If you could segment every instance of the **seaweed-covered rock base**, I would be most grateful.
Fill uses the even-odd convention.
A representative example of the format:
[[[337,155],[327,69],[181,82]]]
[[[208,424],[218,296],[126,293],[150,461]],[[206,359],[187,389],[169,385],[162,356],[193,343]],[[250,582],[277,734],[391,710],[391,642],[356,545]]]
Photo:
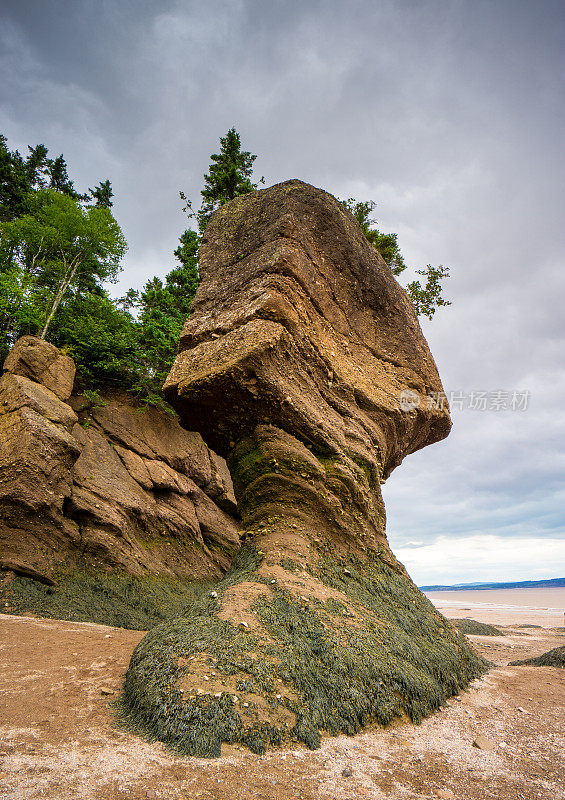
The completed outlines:
[[[549,651],[537,657],[523,660],[517,660],[509,663],[512,666],[546,666],[558,668],[565,668],[565,646],[560,646]]]
[[[470,618],[464,618],[462,619],[450,619],[450,622],[462,633],[466,635],[500,636],[503,635],[501,631],[494,626],[474,620]]]
[[[486,663],[471,652],[466,642],[414,586],[401,567],[373,555],[363,561],[343,563],[328,553],[317,552],[317,568],[302,569],[287,559],[275,564],[250,544],[237,556],[231,572],[184,616],[154,628],[135,649],[125,681],[124,714],[130,725],[190,756],[220,756],[222,742],[243,744],[260,754],[268,747],[297,740],[314,749],[320,745],[321,733],[353,735],[372,721],[384,726],[399,716],[418,722],[486,670]]]
[[[463,638],[420,593],[388,547],[381,484],[408,453],[446,437],[451,426],[446,404],[431,401],[443,392],[438,373],[407,296],[347,210],[334,197],[299,181],[290,181],[237,199],[217,210],[208,225],[198,257],[202,280],[181,338],[179,353],[165,386],[165,393],[187,427],[200,432],[206,443],[227,459],[242,520],[244,545],[227,576],[195,603],[190,613],[151,631],[134,652],[125,683],[125,712],[131,722],[189,755],[219,755],[222,742],[242,742],[257,752],[286,740],[298,740],[316,748],[323,732],[353,734],[372,721],[384,724],[401,715],[417,722],[485,669]]]

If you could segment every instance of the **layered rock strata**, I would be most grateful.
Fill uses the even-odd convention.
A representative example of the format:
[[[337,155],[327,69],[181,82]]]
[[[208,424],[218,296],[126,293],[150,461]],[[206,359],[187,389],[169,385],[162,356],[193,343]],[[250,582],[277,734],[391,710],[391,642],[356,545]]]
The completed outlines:
[[[198,430],[209,445],[228,459],[247,541],[224,581],[194,607],[192,615],[152,631],[135,651],[126,680],[126,701],[131,717],[162,739],[195,755],[218,755],[223,741],[242,741],[257,752],[292,737],[316,747],[321,731],[353,733],[373,719],[384,724],[403,713],[418,721],[483,669],[463,639],[419,592],[390,550],[385,535],[385,513],[380,486],[405,455],[445,437],[451,426],[447,409],[430,399],[443,392],[439,376],[409,300],[382,259],[368,243],[355,219],[334,197],[299,181],[290,181],[231,201],[214,214],[206,231],[199,259],[202,281],[181,338],[179,353],[164,390],[186,426]]]
[[[240,546],[239,527],[231,479],[225,461],[207,447],[199,433],[183,429],[173,414],[141,405],[125,393],[102,396],[97,406],[71,394],[75,370],[73,361],[48,343],[26,336],[17,343],[5,362],[5,372],[0,380],[0,568],[51,583],[59,576],[78,568],[127,571],[132,574],[176,575],[203,581],[222,576]]]

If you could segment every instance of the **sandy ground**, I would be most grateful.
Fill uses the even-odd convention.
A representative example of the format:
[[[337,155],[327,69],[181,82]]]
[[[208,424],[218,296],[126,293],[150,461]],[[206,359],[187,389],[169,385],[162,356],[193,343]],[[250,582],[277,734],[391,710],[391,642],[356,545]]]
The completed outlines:
[[[242,749],[226,747],[220,759],[210,760],[177,757],[159,743],[150,744],[115,727],[111,704],[118,692],[131,653],[143,633],[94,625],[0,615],[0,797],[27,800],[33,798],[119,800],[248,800],[299,800],[409,800],[435,798],[469,800],[559,800],[565,797],[565,670],[506,666],[512,660],[538,654],[565,643],[565,631],[506,627],[503,637],[470,637],[475,648],[495,664],[491,672],[419,726],[401,723],[386,729],[373,729],[355,737],[326,738],[315,753],[301,748],[273,751],[260,758]],[[478,612],[450,607],[448,614],[490,621]],[[472,746],[477,737],[485,737],[485,750]]]
[[[453,618],[469,617],[494,625],[532,624],[547,628],[565,626],[565,587],[558,588],[530,588],[495,590],[449,591],[425,592],[426,595],[445,616]]]

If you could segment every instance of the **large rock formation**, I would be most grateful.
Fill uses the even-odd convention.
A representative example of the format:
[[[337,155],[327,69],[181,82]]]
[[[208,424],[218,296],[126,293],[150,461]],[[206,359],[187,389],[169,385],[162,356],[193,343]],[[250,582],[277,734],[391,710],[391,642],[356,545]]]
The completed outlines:
[[[231,480],[224,460],[208,448],[199,433],[184,430],[173,414],[150,407],[144,408],[125,393],[113,393],[93,407],[82,397],[71,396],[75,370],[72,360],[47,343],[28,336],[18,341],[5,362],[5,372],[0,381],[0,568],[50,583],[77,568],[123,570],[135,575],[151,573],[207,580],[223,575],[241,543]]]
[[[380,485],[407,454],[446,436],[451,426],[447,410],[429,399],[443,388],[408,297],[347,210],[330,195],[294,180],[232,200],[211,218],[200,253],[201,284],[181,338],[179,353],[164,390],[186,426],[199,431],[206,442],[228,459],[248,542],[214,592],[195,606],[192,616],[153,630],[135,651],[126,680],[126,701],[135,720],[185,752],[202,755],[219,754],[222,741],[242,741],[257,751],[291,736],[316,747],[321,731],[353,733],[372,719],[384,723],[403,713],[416,720],[439,706],[482,668],[463,640],[419,592],[388,547]]]

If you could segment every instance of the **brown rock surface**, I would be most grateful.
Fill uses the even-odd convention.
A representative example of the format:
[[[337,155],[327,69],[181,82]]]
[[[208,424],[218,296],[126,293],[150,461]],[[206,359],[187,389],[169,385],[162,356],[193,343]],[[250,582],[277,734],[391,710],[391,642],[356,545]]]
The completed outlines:
[[[52,422],[61,425],[67,429],[71,428],[78,420],[77,416],[71,407],[60,400],[54,392],[42,385],[22,376],[5,373],[0,379],[0,413],[12,412],[17,411],[23,407],[27,407],[42,415]]]
[[[52,391],[63,401],[68,400],[72,392],[75,374],[75,366],[73,360],[64,354],[50,343],[32,336],[24,336],[18,340],[7,357],[4,364],[4,371],[17,375],[21,375],[41,384]]]
[[[154,630],[136,648],[126,680],[126,695],[135,718],[159,737],[194,755],[218,755],[221,741],[241,741],[257,752],[286,738],[297,738],[315,748],[321,730],[351,734],[371,720],[383,723],[404,714],[418,721],[484,668],[461,638],[419,592],[388,547],[380,485],[407,454],[445,437],[450,429],[449,413],[431,400],[443,387],[409,300],[380,256],[367,242],[357,222],[333,196],[299,181],[291,181],[238,198],[219,209],[210,220],[199,255],[202,280],[181,338],[180,350],[164,389],[186,426],[200,431],[208,444],[228,459],[248,543],[208,604],[201,604],[192,617]],[[178,686],[195,686],[205,658],[216,669],[215,692],[174,694],[170,675],[178,674]],[[407,394],[417,402],[402,403]]]
[[[249,475],[241,449],[257,451],[257,436],[273,457],[297,459],[291,475],[296,494],[309,496],[308,502],[295,505],[303,520],[306,507],[323,506],[313,514],[317,525],[338,527],[346,538],[349,529],[360,548],[384,543],[384,513],[379,485],[406,454],[446,436],[450,427],[448,411],[434,407],[429,395],[442,392],[440,379],[408,298],[378,254],[365,239],[357,223],[333,197],[295,180],[239,199],[215,215],[208,228],[200,257],[202,284],[182,334],[180,351],[164,389],[186,424],[200,431],[218,452],[231,457],[240,503],[257,508],[255,493],[262,490],[256,474]],[[402,408],[402,391],[417,392],[420,406],[408,412]],[[316,480],[300,474],[307,464],[318,463]],[[274,504],[272,470],[265,477]],[[288,523],[293,513],[284,501]],[[277,480],[289,485],[290,477]]]
[[[79,568],[124,570],[137,575],[150,573],[206,580],[223,575],[240,544],[234,490],[224,460],[209,450],[198,433],[184,430],[174,415],[154,408],[143,408],[125,393],[115,394],[94,410],[75,396],[71,400],[81,417],[49,388],[23,375],[6,372],[0,380],[0,568],[46,581],[55,574]],[[15,371],[27,364],[30,372],[53,385],[53,376],[61,374],[60,363],[50,344],[25,336],[14,348],[6,363]],[[60,367],[42,369],[44,363]]]
[[[295,180],[238,199],[213,216],[199,256],[202,283],[182,335],[179,354],[164,389],[186,424],[199,430],[220,453],[229,454],[238,495],[248,524],[256,525],[265,504],[284,511],[286,530],[293,522],[312,523],[360,550],[386,545],[380,484],[406,454],[446,436],[450,427],[449,413],[430,401],[430,394],[442,392],[441,382],[409,300],[382,259],[367,242],[353,217],[331,196]],[[417,392],[420,407],[407,411],[402,406],[402,392]]]

